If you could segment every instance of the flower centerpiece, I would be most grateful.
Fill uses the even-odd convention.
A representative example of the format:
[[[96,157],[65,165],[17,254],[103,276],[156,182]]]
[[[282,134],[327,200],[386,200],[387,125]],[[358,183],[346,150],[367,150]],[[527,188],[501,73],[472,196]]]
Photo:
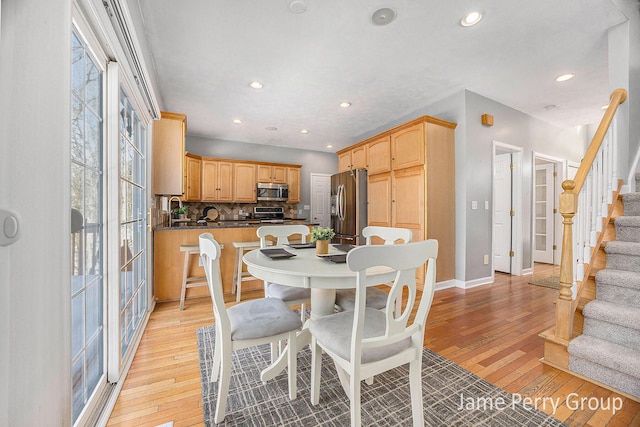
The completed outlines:
[[[328,245],[329,241],[335,236],[335,232],[331,228],[327,227],[316,227],[311,230],[311,241],[316,243],[316,254],[328,254]]]

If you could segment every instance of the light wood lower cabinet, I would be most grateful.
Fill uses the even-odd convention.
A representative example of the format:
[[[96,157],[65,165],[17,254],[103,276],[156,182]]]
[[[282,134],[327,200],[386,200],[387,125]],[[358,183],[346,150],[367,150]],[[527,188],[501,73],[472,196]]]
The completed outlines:
[[[200,233],[210,232],[219,243],[224,245],[220,261],[223,289],[224,293],[231,293],[235,259],[234,241],[258,241],[256,233],[258,227],[243,227],[241,228],[221,228],[197,229],[183,228],[154,231],[154,296],[159,301],[174,301],[180,299],[184,259],[184,253],[180,251],[180,245],[197,245]],[[204,276],[204,270],[198,264],[197,256],[191,256],[188,276]],[[260,279],[243,282],[241,291],[263,289],[263,283]],[[187,298],[198,296],[209,296],[208,288],[203,287],[187,289]]]

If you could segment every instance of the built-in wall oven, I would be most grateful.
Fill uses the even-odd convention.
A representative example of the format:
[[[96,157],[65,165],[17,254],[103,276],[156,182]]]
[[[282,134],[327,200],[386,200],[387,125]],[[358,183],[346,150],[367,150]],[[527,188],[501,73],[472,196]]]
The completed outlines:
[[[272,183],[257,183],[257,201],[288,201],[288,184]]]

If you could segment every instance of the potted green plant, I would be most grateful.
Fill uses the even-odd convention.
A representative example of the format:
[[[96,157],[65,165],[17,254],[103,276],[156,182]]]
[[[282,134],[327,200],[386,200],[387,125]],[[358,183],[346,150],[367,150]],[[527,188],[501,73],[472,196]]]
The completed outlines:
[[[335,232],[331,228],[327,227],[316,227],[311,230],[311,241],[316,243],[316,253],[321,254],[328,254],[328,245],[329,241],[335,236]]]
[[[179,219],[184,219],[186,218],[187,208],[185,207],[179,207],[174,210],[174,218]]]

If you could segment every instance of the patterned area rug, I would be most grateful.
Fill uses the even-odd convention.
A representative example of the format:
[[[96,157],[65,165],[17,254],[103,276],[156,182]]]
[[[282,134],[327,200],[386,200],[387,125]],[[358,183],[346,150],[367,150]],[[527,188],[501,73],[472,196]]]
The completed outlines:
[[[323,356],[320,403],[314,407],[310,402],[310,372],[311,352],[307,346],[298,355],[298,398],[292,401],[288,399],[287,375],[286,369],[275,379],[263,384],[260,380],[260,371],[270,363],[269,345],[234,352],[229,394],[225,421],[218,425],[231,426],[329,426],[341,427],[350,425],[350,412],[349,401],[340,384],[333,362],[327,355]],[[514,396],[496,387],[454,363],[425,348],[423,352],[423,393],[425,426],[564,426],[559,421],[532,407],[521,404]],[[362,426],[408,426],[412,425],[407,367],[403,366],[375,377],[373,385],[362,384]],[[217,383],[209,383],[209,374],[213,356],[214,327],[205,327],[197,330],[201,374],[204,420],[206,426],[214,426],[215,405],[217,394]]]
[[[556,275],[534,280],[532,280],[529,284],[546,287],[555,289],[559,290],[560,287],[559,283],[559,276]]]

